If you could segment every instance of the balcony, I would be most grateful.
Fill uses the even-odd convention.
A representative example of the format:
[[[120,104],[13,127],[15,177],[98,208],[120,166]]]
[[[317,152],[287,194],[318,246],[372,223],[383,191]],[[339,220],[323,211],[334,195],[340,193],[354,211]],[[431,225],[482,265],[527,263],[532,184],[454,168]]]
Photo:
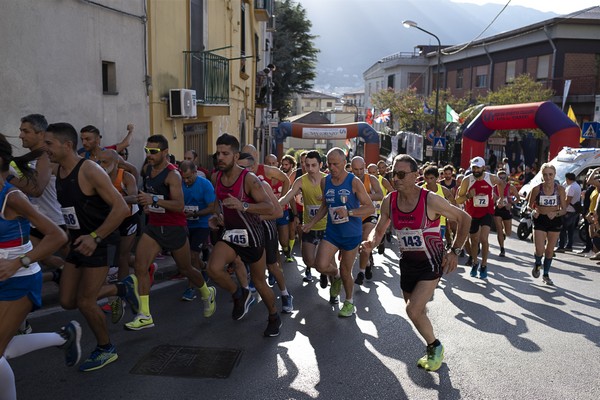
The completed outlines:
[[[254,0],[254,4],[255,16],[258,21],[268,22],[273,14],[274,0]]]
[[[186,68],[190,68],[190,73],[186,73],[186,77],[191,77],[191,83],[190,88],[196,90],[197,102],[201,105],[229,105],[229,59],[210,52],[194,52],[186,51],[184,54]]]

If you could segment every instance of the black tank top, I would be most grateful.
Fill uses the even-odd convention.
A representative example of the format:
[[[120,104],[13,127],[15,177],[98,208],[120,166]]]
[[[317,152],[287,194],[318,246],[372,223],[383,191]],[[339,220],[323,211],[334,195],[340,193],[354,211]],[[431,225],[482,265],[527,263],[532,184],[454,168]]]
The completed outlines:
[[[70,239],[73,240],[79,236],[88,234],[94,231],[102,225],[110,211],[110,206],[98,195],[87,196],[82,192],[78,181],[78,177],[81,166],[87,160],[81,159],[76,166],[66,178],[60,178],[60,165],[56,178],[56,184],[57,198],[61,206],[61,210],[67,226],[69,230]],[[114,231],[108,237],[104,238],[102,243],[117,243],[119,239],[118,231]]]

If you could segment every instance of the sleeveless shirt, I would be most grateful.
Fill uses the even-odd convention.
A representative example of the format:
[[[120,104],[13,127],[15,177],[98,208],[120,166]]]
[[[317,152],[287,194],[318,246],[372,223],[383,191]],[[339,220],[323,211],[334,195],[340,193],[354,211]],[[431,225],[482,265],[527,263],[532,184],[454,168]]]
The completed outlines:
[[[151,177],[152,166],[148,166],[144,172],[143,180],[143,184],[145,192],[157,196],[161,199],[170,200],[170,188],[164,183],[170,171],[178,170],[173,164],[168,163],[166,167],[154,177]],[[148,224],[155,226],[188,226],[184,211],[169,211],[162,207],[149,205]]]
[[[474,218],[481,218],[488,214],[494,214],[495,208],[493,200],[493,185],[491,181],[490,174],[486,172],[483,179],[477,180],[473,175],[469,175],[469,183],[467,191],[468,192],[473,189],[476,191],[476,195],[472,198],[467,200],[465,203],[465,211]]]
[[[544,206],[551,207],[560,205],[560,197],[558,193],[558,184],[554,183],[553,191],[550,195],[546,195],[543,191],[543,182],[539,186],[538,184],[539,189],[538,194],[535,200],[538,206]]]
[[[360,217],[349,216],[341,218],[336,211],[339,207],[344,207],[348,210],[356,209],[361,205],[352,188],[352,182],[356,175],[349,172],[343,182],[339,185],[334,185],[332,181],[331,175],[327,175],[325,183],[325,197],[328,208],[326,235],[334,240],[340,237],[354,237],[362,235],[362,221]]]
[[[313,185],[307,172],[307,174],[302,175],[302,193],[304,205],[303,212],[303,220],[305,223],[310,221],[316,214],[322,203],[322,191],[319,180],[316,185]],[[327,223],[327,219],[323,218],[313,226],[312,230],[317,231],[325,230]],[[322,171],[320,174],[321,178],[327,176]]]

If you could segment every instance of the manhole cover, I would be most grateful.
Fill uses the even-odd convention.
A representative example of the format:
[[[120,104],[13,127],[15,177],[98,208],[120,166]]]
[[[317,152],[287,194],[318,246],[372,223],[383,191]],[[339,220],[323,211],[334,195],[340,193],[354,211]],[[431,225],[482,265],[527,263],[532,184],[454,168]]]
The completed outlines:
[[[153,349],[147,354],[140,359],[130,372],[131,374],[166,376],[172,376],[194,378],[227,378],[237,363],[241,355],[241,350],[224,348],[212,348],[183,346],[161,345]]]

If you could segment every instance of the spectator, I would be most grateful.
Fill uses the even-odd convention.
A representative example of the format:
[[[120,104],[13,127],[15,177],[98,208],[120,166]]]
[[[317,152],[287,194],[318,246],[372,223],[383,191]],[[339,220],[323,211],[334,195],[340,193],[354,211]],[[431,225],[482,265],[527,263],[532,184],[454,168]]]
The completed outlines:
[[[562,229],[560,232],[558,246],[555,250],[555,252],[573,251],[573,241],[575,229],[579,218],[579,214],[581,210],[581,188],[577,181],[574,173],[568,173],[565,175],[566,181],[566,189],[567,205],[566,213],[563,218],[563,224]]]

